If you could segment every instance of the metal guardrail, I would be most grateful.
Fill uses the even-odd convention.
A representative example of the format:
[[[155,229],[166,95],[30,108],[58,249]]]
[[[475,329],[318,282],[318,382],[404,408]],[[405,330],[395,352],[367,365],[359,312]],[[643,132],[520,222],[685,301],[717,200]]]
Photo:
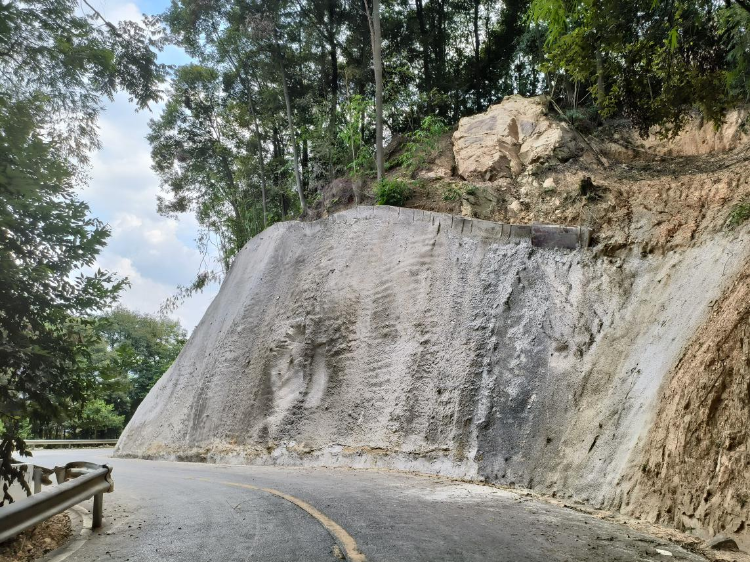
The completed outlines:
[[[25,440],[26,445],[31,447],[36,446],[67,446],[105,445],[115,445],[118,440],[116,439],[72,439],[68,440],[64,439],[55,439],[51,440]]]
[[[0,508],[0,543],[83,501],[94,498],[94,505],[92,517],[92,529],[102,525],[103,493],[114,492],[114,483],[111,477],[112,470],[111,466],[77,462],[70,463],[64,467],[54,467],[58,482],[58,486]]]

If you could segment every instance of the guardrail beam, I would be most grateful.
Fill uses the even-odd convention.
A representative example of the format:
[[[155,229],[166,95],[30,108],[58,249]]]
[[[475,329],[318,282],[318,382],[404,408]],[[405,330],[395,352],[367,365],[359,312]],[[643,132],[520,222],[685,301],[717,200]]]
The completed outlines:
[[[32,439],[24,441],[28,447],[42,446],[79,446],[114,445],[117,443],[118,439],[57,439],[51,440]]]
[[[102,526],[103,502],[103,493],[114,491],[114,484],[111,478],[112,468],[107,465],[98,465],[80,462],[82,463],[69,463],[64,467],[54,467],[59,485],[52,488],[0,508],[0,542],[7,540],[59,513],[83,501],[94,498],[93,521],[92,527],[96,528]],[[76,477],[68,478],[75,473]]]

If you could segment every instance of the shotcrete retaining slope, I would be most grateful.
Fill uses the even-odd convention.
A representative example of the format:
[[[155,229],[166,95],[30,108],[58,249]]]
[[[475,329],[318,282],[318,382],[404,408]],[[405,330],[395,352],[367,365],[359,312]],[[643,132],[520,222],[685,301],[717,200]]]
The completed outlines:
[[[312,464],[393,467],[531,487],[610,506],[618,497],[617,481],[651,425],[662,380],[679,358],[683,349],[750,251],[746,238],[719,235],[683,251],[657,257],[597,258],[589,251],[533,248],[528,240],[493,224],[430,213],[359,207],[313,223],[288,222],[275,225],[251,241],[238,256],[219,293],[179,357],[142,403],[117,444],[116,455],[245,463]]]

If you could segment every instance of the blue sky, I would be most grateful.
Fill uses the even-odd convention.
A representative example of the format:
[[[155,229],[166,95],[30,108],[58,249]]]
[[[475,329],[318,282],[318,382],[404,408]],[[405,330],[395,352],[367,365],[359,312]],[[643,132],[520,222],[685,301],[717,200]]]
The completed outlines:
[[[81,198],[89,204],[93,215],[110,225],[112,233],[109,243],[97,260],[99,266],[129,278],[132,286],[122,294],[121,304],[132,309],[149,313],[157,312],[162,302],[173,294],[177,285],[188,285],[199,270],[202,259],[196,245],[197,225],[192,215],[182,215],[176,220],[159,216],[156,210],[156,198],[159,191],[159,180],[151,168],[150,149],[146,138],[149,119],[159,115],[162,106],[153,106],[150,111],[137,112],[125,94],[119,94],[112,103],[107,102],[99,123],[102,149],[92,157],[91,181],[81,193]],[[110,21],[139,20],[142,14],[152,15],[163,12],[169,5],[169,0],[126,1],[122,0],[93,0],[92,4]],[[218,290],[215,285],[188,301],[172,314],[189,332],[196,325]],[[170,47],[161,54],[161,62],[180,65],[189,59],[179,48]]]

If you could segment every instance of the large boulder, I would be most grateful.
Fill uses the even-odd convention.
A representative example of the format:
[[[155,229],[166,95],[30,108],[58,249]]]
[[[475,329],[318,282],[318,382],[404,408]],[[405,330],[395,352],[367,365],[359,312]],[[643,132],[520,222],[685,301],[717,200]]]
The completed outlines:
[[[583,147],[574,130],[564,122],[552,119],[548,115],[548,98],[541,96],[530,98],[514,95],[505,98],[500,104],[491,106],[485,113],[463,118],[453,136],[454,152],[458,173],[463,178],[468,180],[491,181],[501,178],[514,178],[521,174],[527,166],[538,163],[554,163],[563,162],[583,153]]]

